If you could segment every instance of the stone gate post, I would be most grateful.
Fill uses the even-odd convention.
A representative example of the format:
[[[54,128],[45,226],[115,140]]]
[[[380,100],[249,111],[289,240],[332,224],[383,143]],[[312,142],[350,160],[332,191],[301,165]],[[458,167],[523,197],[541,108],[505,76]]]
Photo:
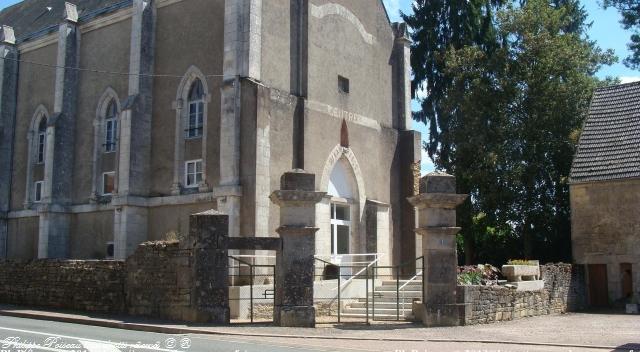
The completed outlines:
[[[456,225],[456,207],[466,200],[467,195],[456,194],[456,186],[455,177],[444,173],[430,173],[421,179],[420,194],[408,199],[417,211],[417,224],[416,233],[422,236],[422,253],[424,257],[422,319],[424,325],[429,327],[442,326],[454,326],[459,324],[459,316],[456,296],[457,282],[457,263],[456,234],[461,230]]]
[[[280,226],[277,230],[282,240],[282,250],[277,253],[276,264],[274,321],[275,325],[290,327],[315,327],[315,309],[313,305],[314,291],[314,273],[315,233],[319,230],[315,226],[315,206],[327,193],[315,191],[315,175],[307,173],[303,170],[294,170],[284,174],[281,179],[281,190],[273,192],[270,197],[271,201],[280,207]]]
[[[213,210],[200,213],[190,216],[190,231],[186,246],[192,248],[193,252],[192,279],[192,306],[197,313],[196,321],[209,323],[224,324],[230,324],[229,290],[228,285],[228,237],[229,225],[228,216]]]

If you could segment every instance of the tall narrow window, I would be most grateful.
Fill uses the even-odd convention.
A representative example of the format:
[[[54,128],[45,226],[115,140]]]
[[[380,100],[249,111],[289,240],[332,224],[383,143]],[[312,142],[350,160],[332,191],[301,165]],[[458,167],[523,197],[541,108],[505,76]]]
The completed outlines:
[[[202,169],[202,160],[194,160],[192,161],[187,161],[185,164],[185,186],[188,188],[194,188],[199,186],[202,181],[203,174]]]
[[[46,137],[46,133],[47,123],[45,118],[43,116],[38,127],[37,142],[37,163],[40,164],[44,163],[45,159]]]
[[[333,255],[348,254],[350,245],[349,246],[351,228],[350,213],[350,207],[347,205],[332,203],[331,206],[331,252]]]
[[[34,202],[40,202],[42,201],[42,197],[44,181],[38,181],[34,183]]]
[[[203,132],[204,106],[204,89],[202,83],[199,79],[196,79],[191,86],[188,97],[188,124],[186,132],[186,138],[197,138],[202,136]]]
[[[116,148],[117,138],[118,123],[117,118],[117,107],[114,101],[111,101],[108,106],[105,117],[105,138],[104,151],[107,153],[111,152],[115,152]]]

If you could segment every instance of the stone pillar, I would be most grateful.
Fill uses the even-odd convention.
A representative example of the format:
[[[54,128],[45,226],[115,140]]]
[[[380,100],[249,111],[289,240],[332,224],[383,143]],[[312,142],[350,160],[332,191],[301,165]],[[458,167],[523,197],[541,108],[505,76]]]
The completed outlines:
[[[225,0],[225,29],[224,33],[223,78],[221,90],[221,104],[220,171],[220,186],[240,186],[240,124],[242,111],[241,96],[242,89],[240,81],[244,78],[252,78],[260,81],[261,73],[261,38],[262,0]],[[240,198],[236,196],[228,196],[220,201],[230,218],[230,237],[240,237]]]
[[[393,105],[392,110],[395,118],[394,127],[400,130],[410,130],[412,126],[411,93],[411,48],[410,50],[411,43],[406,23],[393,23],[394,39],[392,72],[393,98],[392,96]]]
[[[422,252],[424,257],[423,288],[423,324],[428,327],[445,326],[455,326],[459,324],[459,311],[456,294],[457,286],[457,262],[456,235],[460,230],[456,225],[456,207],[466,200],[467,195],[456,194],[456,186],[455,177],[442,173],[430,173],[423,178],[420,187],[420,194],[409,199],[418,212],[416,232],[422,236]]]
[[[230,324],[229,290],[228,285],[228,216],[213,210],[212,210],[190,216],[190,228],[188,244],[193,250],[193,275],[192,306],[198,313],[197,321],[203,323]]]
[[[73,172],[74,166],[77,99],[79,70],[75,69],[79,67],[80,39],[80,30],[77,23],[78,17],[76,6],[65,2],[64,21],[59,27],[58,36],[57,64],[55,85],[54,108],[53,116],[47,121],[47,135],[44,178],[43,201],[39,222],[39,235],[38,258],[67,258],[69,254],[69,235],[71,216],[68,207],[72,204],[73,186]]]
[[[15,45],[15,35],[12,27],[2,25],[0,28],[0,181],[0,225],[0,258],[6,258],[7,252],[8,222],[7,217],[10,207],[12,176],[12,159],[14,142],[16,113],[17,95],[18,63],[18,51]]]
[[[156,9],[155,0],[134,0],[132,18],[129,85],[128,97],[120,116],[120,135],[117,150],[118,158],[116,170],[116,188],[113,203],[116,207],[114,222],[114,253],[116,259],[123,259],[132,254],[138,244],[146,240],[148,231],[148,210],[144,199],[149,196],[150,173],[153,88],[155,46]]]
[[[315,233],[319,230],[315,226],[316,204],[320,202],[326,194],[325,192],[315,192],[315,175],[307,173],[303,170],[294,170],[284,174],[281,179],[281,190],[273,192],[270,197],[271,201],[280,207],[280,226],[277,230],[282,240],[282,250],[277,253],[276,264],[274,321],[275,325],[290,327],[315,327],[315,309],[313,305],[314,291],[314,273]]]

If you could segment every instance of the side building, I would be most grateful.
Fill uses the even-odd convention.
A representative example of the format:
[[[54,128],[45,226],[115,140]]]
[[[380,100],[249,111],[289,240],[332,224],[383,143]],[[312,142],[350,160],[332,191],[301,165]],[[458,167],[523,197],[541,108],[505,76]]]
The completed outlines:
[[[571,174],[570,192],[572,215],[572,236],[573,258],[576,263],[586,265],[589,301],[592,306],[607,306],[615,303],[640,299],[640,82],[600,88],[595,92],[579,143]]]
[[[76,4],[25,0],[0,12],[0,128],[0,255],[9,258],[126,258],[142,241],[163,239],[170,234],[184,234],[188,229],[188,214],[215,208],[230,215],[230,236],[257,237],[276,236],[280,210],[270,204],[269,195],[278,188],[281,174],[297,167],[316,174],[316,189],[328,193],[317,209],[317,254],[325,256],[365,253],[383,253],[382,265],[415,260],[414,208],[405,200],[417,192],[420,158],[420,134],[411,129],[410,90],[410,44],[405,24],[390,23],[381,0],[76,0]]]

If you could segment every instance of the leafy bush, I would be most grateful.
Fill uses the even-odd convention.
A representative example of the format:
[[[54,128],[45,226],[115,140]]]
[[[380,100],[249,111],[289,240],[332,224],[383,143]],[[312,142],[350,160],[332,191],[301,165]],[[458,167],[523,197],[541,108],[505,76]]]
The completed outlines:
[[[500,279],[501,275],[500,271],[497,268],[487,264],[483,265],[459,267],[458,276],[458,285],[489,285],[496,284],[497,280]]]
[[[458,274],[458,284],[461,285],[482,285],[483,281],[482,280],[482,273],[478,271],[469,271]]]

